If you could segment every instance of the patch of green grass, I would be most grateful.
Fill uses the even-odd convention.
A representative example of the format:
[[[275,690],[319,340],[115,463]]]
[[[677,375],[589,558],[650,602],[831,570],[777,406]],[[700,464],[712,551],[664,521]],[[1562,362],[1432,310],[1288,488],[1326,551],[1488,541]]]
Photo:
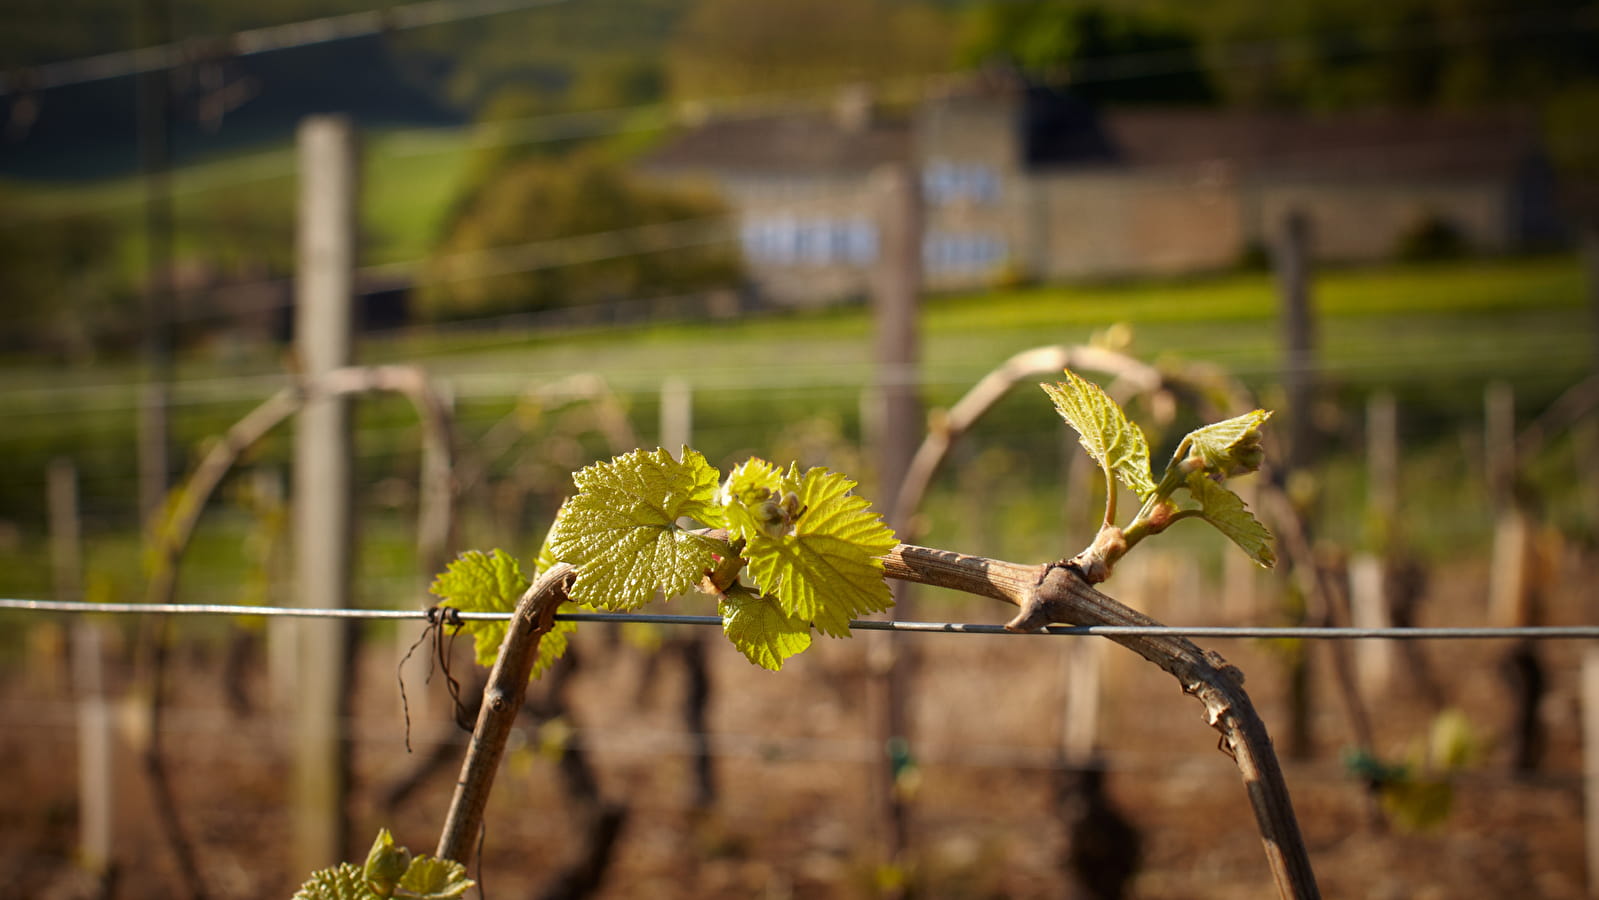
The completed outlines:
[[[169,175],[174,217],[174,248],[179,257],[205,260],[222,267],[266,263],[287,271],[293,260],[297,151],[288,143],[191,161]],[[361,191],[364,262],[374,264],[416,260],[428,254],[471,154],[468,129],[374,130],[362,135],[364,170]],[[89,216],[109,221],[117,234],[116,245],[109,250],[128,283],[137,283],[144,263],[146,181],[140,176],[129,176],[80,182],[5,180],[0,185],[8,204],[1,222],[23,223],[67,216]]]
[[[1572,258],[1552,258],[1325,272],[1317,281],[1319,351],[1328,385],[1319,417],[1328,429],[1324,536],[1355,545],[1363,538],[1360,424],[1367,393],[1381,387],[1398,396],[1406,455],[1407,505],[1419,548],[1432,555],[1481,544],[1488,531],[1473,448],[1479,445],[1483,388],[1496,379],[1514,386],[1524,422],[1589,371],[1591,340],[1580,269]],[[511,409],[518,391],[575,373],[599,373],[616,389],[641,442],[656,443],[659,390],[665,377],[681,377],[695,386],[694,441],[718,465],[752,454],[821,453],[801,433],[828,434],[846,450],[804,463],[841,465],[873,492],[870,468],[848,460],[862,433],[863,389],[873,378],[870,312],[858,307],[703,324],[684,323],[551,334],[454,332],[367,339],[357,355],[365,362],[415,361],[452,383],[464,445],[470,445]],[[924,399],[946,406],[1009,354],[1040,344],[1081,342],[1116,321],[1131,322],[1138,356],[1212,360],[1245,377],[1271,403],[1279,354],[1274,285],[1264,274],[1187,281],[1013,291],[929,299],[923,324]],[[85,502],[102,535],[129,532],[135,484],[132,452],[137,371],[126,362],[77,372],[15,363],[0,369],[0,452],[9,463],[0,477],[0,506],[25,537],[12,551],[0,546],[0,565],[21,573],[40,550],[44,465],[52,455],[71,455],[82,467]],[[929,502],[930,540],[1022,560],[1060,553],[1062,427],[1038,391],[1025,386],[997,407],[958,452]],[[274,353],[226,365],[198,354],[182,360],[174,424],[182,460],[192,465],[205,438],[219,433],[271,392]],[[365,485],[414,483],[419,457],[414,416],[404,401],[392,398],[358,403],[359,472]],[[364,528],[383,537],[369,575],[407,576],[413,523],[404,506],[373,508]],[[243,536],[222,517],[216,542],[196,560],[195,586],[226,579],[228,542]],[[1574,464],[1568,443],[1533,464],[1539,484],[1558,486]],[[286,467],[290,441],[284,429],[251,458]],[[1580,522],[1574,492],[1552,493],[1551,521]],[[0,577],[0,592],[38,593],[38,576]],[[993,497],[1005,514],[975,520],[970,497]],[[115,566],[132,585],[139,581],[135,556],[124,554]],[[585,436],[582,452],[604,452]],[[212,578],[203,557],[219,560]]]

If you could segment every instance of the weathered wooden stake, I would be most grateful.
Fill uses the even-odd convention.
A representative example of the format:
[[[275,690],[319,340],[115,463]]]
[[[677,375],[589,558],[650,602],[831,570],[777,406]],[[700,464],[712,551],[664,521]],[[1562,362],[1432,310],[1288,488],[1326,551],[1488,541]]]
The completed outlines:
[[[1386,543],[1395,536],[1392,532],[1397,529],[1400,497],[1400,469],[1397,404],[1392,392],[1380,391],[1367,398],[1367,426],[1368,508],[1370,516],[1379,523],[1384,533],[1377,536],[1379,542]]]
[[[1484,448],[1485,471],[1491,500],[1496,510],[1501,512],[1514,501],[1513,491],[1517,462],[1515,451],[1516,438],[1515,419],[1515,399],[1513,387],[1503,382],[1493,382],[1486,388],[1484,402],[1485,417]]]
[[[696,809],[704,810],[714,805],[717,796],[715,762],[707,730],[708,712],[713,685],[707,659],[709,636],[705,628],[692,628],[673,640],[684,664],[685,695],[682,707],[684,727],[692,743],[692,789],[690,801]],[[682,448],[693,444],[693,389],[690,383],[680,378],[668,378],[661,385],[659,430],[661,446],[680,459]]]
[[[300,365],[307,378],[318,378],[351,362],[352,350],[357,178],[356,142],[352,125],[343,117],[319,116],[306,119],[299,129],[300,203],[295,339]],[[293,795],[292,860],[295,871],[308,872],[345,859],[347,751],[340,722],[350,684],[347,626],[338,622],[306,620],[297,631],[300,683],[296,695]],[[295,431],[294,506],[295,555],[299,603],[307,607],[342,608],[350,606],[353,545],[352,484],[352,437],[349,402],[345,397],[312,397],[298,416]]]
[[[1362,552],[1351,559],[1349,569],[1349,585],[1351,605],[1351,625],[1358,628],[1387,628],[1393,625],[1385,584],[1386,563],[1380,556]],[[1361,690],[1368,699],[1379,700],[1392,678],[1394,647],[1391,641],[1373,639],[1358,641],[1354,649],[1355,674]]]
[[[1399,461],[1397,406],[1392,393],[1380,391],[1367,398],[1366,433],[1368,487],[1367,496],[1367,518],[1373,530],[1369,540],[1377,551],[1357,554],[1350,560],[1349,573],[1351,624],[1357,627],[1380,628],[1393,626],[1392,598],[1387,593],[1388,572],[1393,564],[1392,554],[1400,539],[1399,512]],[[1387,688],[1392,677],[1396,647],[1391,641],[1368,640],[1357,642],[1353,652],[1357,680],[1363,693],[1370,699],[1377,699]]]
[[[79,799],[79,863],[97,878],[105,878],[113,865],[112,840],[115,788],[111,765],[114,757],[112,719],[104,688],[103,665],[103,629],[100,623],[84,616],[72,625],[71,644],[73,692],[77,704]],[[57,458],[50,463],[48,471],[48,505],[51,541],[51,557],[56,599],[69,602],[83,600],[81,527],[76,468],[69,460]]]
[[[874,505],[880,510],[895,511],[902,482],[925,428],[918,390],[918,307],[921,284],[922,221],[919,180],[913,168],[896,164],[875,172],[872,186],[878,205],[880,254],[872,285],[876,372],[873,386],[880,417],[874,437],[877,485]],[[892,634],[875,635],[869,658],[879,663],[873,689],[877,735],[886,756],[875,769],[873,794],[883,820],[886,857],[899,863],[909,841],[906,810],[895,783],[908,751],[908,693],[914,661]],[[915,600],[908,585],[891,582],[895,604],[891,616],[912,618]],[[906,527],[889,513],[890,527]]]

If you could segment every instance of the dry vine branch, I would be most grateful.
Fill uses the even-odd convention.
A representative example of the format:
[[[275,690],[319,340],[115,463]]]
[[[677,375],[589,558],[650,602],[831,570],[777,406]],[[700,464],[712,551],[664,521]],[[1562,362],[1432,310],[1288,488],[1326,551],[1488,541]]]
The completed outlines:
[[[1515,442],[1515,459],[1530,459],[1547,447],[1555,438],[1572,428],[1599,407],[1599,375],[1593,375],[1579,382],[1564,392],[1535,420],[1518,435]]]
[[[176,594],[180,563],[208,501],[238,458],[313,398],[377,391],[396,391],[410,399],[422,423],[423,437],[418,536],[419,556],[433,572],[442,565],[452,520],[451,441],[448,409],[422,369],[411,366],[348,367],[332,371],[321,378],[280,390],[238,421],[211,447],[186,483],[176,491],[169,517],[158,532],[155,561],[146,591],[147,602],[169,604]],[[192,845],[185,834],[161,746],[161,724],[170,636],[164,616],[155,631],[146,714],[150,733],[142,762],[156,801],[157,816],[192,897],[203,898],[206,893]]]
[[[1000,400],[1025,379],[1058,373],[1067,368],[1103,372],[1130,386],[1128,391],[1111,390],[1112,397],[1127,393],[1155,394],[1165,388],[1164,378],[1158,369],[1125,354],[1090,346],[1044,346],[1017,353],[982,378],[952,407],[932,425],[902,478],[892,521],[909,535],[912,521],[930,484],[955,442],[971,428]]]
[[[484,692],[484,698],[435,854],[439,858],[468,863],[482,823],[485,806],[517,712],[521,710],[542,636],[552,628],[556,611],[566,599],[574,570],[569,564],[557,563],[537,579],[520,598]]]
[[[1242,674],[1214,652],[1204,651],[1186,639],[1170,636],[1119,636],[1111,638],[1168,672],[1205,706],[1207,722],[1222,735],[1221,749],[1235,760],[1244,781],[1280,897],[1297,900],[1320,897],[1284,778],[1265,726],[1242,686]],[[1159,625],[1155,621],[1095,590],[1065,562],[1030,566],[903,544],[884,557],[885,576],[910,582],[949,588],[1010,603],[1020,610],[1006,628],[1029,632],[1053,623],[1080,625]],[[540,637],[551,627],[555,610],[565,598],[573,569],[562,563],[543,575],[522,597],[498,656],[436,855],[469,863],[489,791],[536,657]]]
[[[233,425],[207,453],[185,484],[176,493],[177,499],[168,522],[158,536],[157,561],[146,592],[147,603],[171,603],[176,591],[179,561],[186,550],[206,504],[239,457],[314,398],[383,391],[399,392],[412,401],[423,427],[423,457],[418,519],[418,554],[427,561],[442,556],[451,519],[453,500],[450,424],[447,407],[421,368],[409,366],[343,367],[318,380],[280,390]]]
[[[933,478],[954,443],[1011,390],[1030,377],[1058,372],[1064,368],[1092,370],[1113,376],[1112,396],[1139,393],[1155,396],[1180,392],[1216,418],[1256,408],[1255,398],[1243,384],[1219,368],[1200,363],[1187,364],[1172,375],[1126,354],[1092,346],[1045,346],[1018,352],[981,379],[932,427],[905,474],[897,500],[896,521],[902,523],[905,536],[913,537],[914,514]],[[1268,466],[1260,474],[1263,513],[1277,526],[1291,570],[1300,575],[1300,585],[1313,608],[1312,620],[1330,625],[1339,623],[1337,595],[1325,574],[1316,566],[1306,525]],[[1356,686],[1347,649],[1337,645],[1329,649],[1342,707],[1357,749],[1370,754],[1374,746],[1370,720]]]

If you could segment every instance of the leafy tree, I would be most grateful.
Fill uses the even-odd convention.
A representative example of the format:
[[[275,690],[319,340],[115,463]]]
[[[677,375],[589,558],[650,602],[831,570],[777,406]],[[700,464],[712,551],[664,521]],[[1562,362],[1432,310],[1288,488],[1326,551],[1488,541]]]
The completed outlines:
[[[1582,226],[1599,236],[1599,135],[1593,124],[1599,120],[1599,82],[1573,87],[1556,95],[1547,103],[1545,125],[1553,160],[1567,186],[1567,201]]]
[[[1205,103],[1215,99],[1209,78],[1198,60],[1196,40],[1187,29],[1144,13],[1132,12],[1100,2],[1066,2],[990,0],[972,9],[964,24],[960,57],[967,65],[1003,61],[1045,82],[1070,84],[1076,93],[1088,100],[1107,103]]]
[[[45,349],[77,361],[89,359],[104,346],[130,339],[137,326],[136,293],[119,270],[118,261],[106,248],[112,244],[112,226],[103,219],[82,214],[65,217],[0,225],[0,316],[5,321],[6,344],[32,350]]]
[[[568,160],[520,159],[486,180],[458,216],[426,267],[417,296],[418,313],[434,320],[542,310],[723,287],[737,282],[741,269],[735,246],[714,236],[726,208],[708,195],[654,185],[624,171],[618,164],[589,152]],[[583,241],[563,244],[560,239],[584,235]],[[664,226],[659,232],[645,233],[649,225]]]
[[[1142,6],[1182,22],[1199,40],[1202,58],[1229,104],[1320,108],[1468,106],[1535,100],[1574,80],[1599,77],[1599,54],[1592,53],[1592,28],[1582,20],[1594,10],[1593,0],[1556,0],[1531,9],[1515,0],[1330,0],[1313,4],[1272,3],[1267,0],[1219,0],[1201,5],[1172,0],[1142,0]]]
[[[765,0],[757,5],[738,0],[698,0],[680,25],[667,54],[669,93],[678,100],[812,89],[944,70],[950,51],[945,16],[929,6],[874,0]]]

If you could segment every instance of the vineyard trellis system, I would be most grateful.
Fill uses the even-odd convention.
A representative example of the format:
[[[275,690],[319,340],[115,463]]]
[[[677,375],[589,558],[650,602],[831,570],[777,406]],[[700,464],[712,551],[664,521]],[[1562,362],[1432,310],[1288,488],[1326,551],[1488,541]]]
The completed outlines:
[[[979,623],[858,619],[850,621],[851,630],[980,635],[1109,637],[1122,636],[1204,637],[1225,639],[1368,640],[1576,640],[1599,639],[1599,626],[1418,627],[1234,626],[1173,626],[1051,625],[1032,631],[1017,631],[998,625]],[[431,615],[427,609],[339,609],[218,604],[194,604],[96,603],[0,597],[0,609],[48,613],[149,615],[256,616],[321,619],[409,620],[427,621]],[[557,613],[553,621],[681,626],[724,626],[720,616],[631,613]],[[462,621],[510,621],[515,615],[510,612],[457,612]]]
[[[1278,486],[1261,485],[1260,506],[1277,526],[1283,552],[1314,612],[1303,627],[1165,626],[1095,590],[1098,563],[1059,562],[1030,566],[899,543],[875,556],[886,578],[944,587],[1013,604],[1019,612],[1009,625],[844,618],[847,629],[970,634],[1010,633],[1105,637],[1132,649],[1176,677],[1205,707],[1208,723],[1223,734],[1222,748],[1236,763],[1247,787],[1270,866],[1282,897],[1319,896],[1281,771],[1264,725],[1254,711],[1237,671],[1216,654],[1196,647],[1187,638],[1291,638],[1345,642],[1352,640],[1591,639],[1599,636],[1599,626],[1458,628],[1336,628],[1334,590],[1310,559],[1308,536]],[[472,476],[481,460],[452,460],[451,422],[426,374],[413,367],[342,368],[282,391],[233,427],[210,451],[178,498],[159,542],[147,604],[104,604],[0,598],[0,608],[39,612],[204,615],[248,615],[340,619],[426,619],[429,610],[372,610],[174,603],[179,562],[210,496],[241,453],[312,398],[387,390],[409,397],[423,425],[424,457],[419,524],[419,556],[438,560],[461,483],[450,485],[450,474]],[[727,627],[724,617],[562,612],[573,586],[574,567],[558,562],[527,587],[512,612],[457,612],[463,622],[510,622],[499,649],[436,856],[468,863],[475,848],[487,794],[539,652],[540,639],[558,622],[596,621]],[[907,520],[954,442],[1001,397],[1030,376],[1073,366],[1111,373],[1110,393],[1182,399],[1201,409],[1253,406],[1238,384],[1214,375],[1177,377],[1100,348],[1045,347],[1018,354],[977,385],[948,412],[917,453],[898,496],[898,513]],[[1338,653],[1334,665],[1345,670],[1340,698],[1357,736],[1364,713]],[[727,540],[727,532],[708,529],[693,533],[712,540]],[[805,510],[776,510],[797,520]]]

